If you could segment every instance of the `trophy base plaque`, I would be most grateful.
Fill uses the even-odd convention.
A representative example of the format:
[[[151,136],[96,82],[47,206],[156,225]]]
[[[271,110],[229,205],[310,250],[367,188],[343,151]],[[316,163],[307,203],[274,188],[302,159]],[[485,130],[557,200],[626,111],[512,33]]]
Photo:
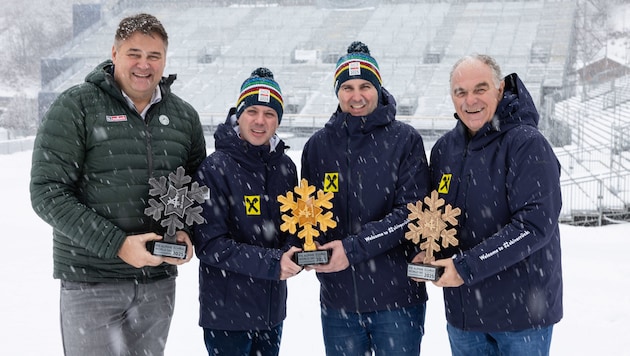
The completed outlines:
[[[295,263],[301,266],[323,264],[327,264],[332,253],[332,250],[317,250],[315,251],[311,251],[299,252],[295,253],[294,258]]]
[[[415,278],[432,281],[436,281],[440,278],[444,271],[444,267],[422,264],[408,264],[407,276],[411,278]]]
[[[187,254],[187,244],[182,244],[165,242],[157,241],[152,241],[146,244],[148,249],[154,256],[172,257],[174,258],[185,259]]]

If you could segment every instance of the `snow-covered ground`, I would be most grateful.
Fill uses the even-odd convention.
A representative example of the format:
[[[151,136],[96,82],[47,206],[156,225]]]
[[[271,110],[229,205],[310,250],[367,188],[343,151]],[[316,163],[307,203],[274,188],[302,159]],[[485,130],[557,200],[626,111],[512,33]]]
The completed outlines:
[[[59,282],[52,279],[52,243],[51,228],[36,216],[31,207],[28,189],[31,155],[31,150],[8,155],[0,155],[0,194],[4,203],[0,204],[0,225],[5,243],[0,264],[2,291],[0,295],[0,353],[4,355],[36,356],[55,356],[63,354],[59,329]],[[628,303],[630,262],[625,256],[630,246],[630,224],[593,228],[561,226],[563,253],[565,318],[555,327],[552,345],[552,355],[630,355],[630,339],[627,335],[630,307]],[[315,356],[324,354],[320,325],[318,298],[319,286],[314,274],[304,272],[289,281],[288,317],[285,322],[281,351],[282,356]],[[206,355],[201,330],[198,326],[197,277],[197,261],[181,266],[177,289],[176,309],[166,350],[166,355]],[[433,285],[427,285],[430,296],[425,326],[426,332],[422,345],[423,355],[437,356],[450,354],[446,332],[441,290]],[[300,151],[293,151],[289,153],[299,165]]]

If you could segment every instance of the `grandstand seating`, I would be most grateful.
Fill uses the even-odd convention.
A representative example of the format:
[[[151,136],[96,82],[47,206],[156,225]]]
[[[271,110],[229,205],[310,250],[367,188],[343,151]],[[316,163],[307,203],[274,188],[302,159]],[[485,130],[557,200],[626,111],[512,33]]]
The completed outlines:
[[[448,83],[451,66],[461,56],[473,53],[485,53],[494,56],[502,67],[504,74],[517,72],[528,88],[541,112],[545,94],[567,84],[573,44],[576,2],[571,0],[553,1],[462,1],[393,2],[357,9],[337,9],[314,6],[203,6],[202,2],[140,2],[134,7],[104,9],[101,20],[47,60],[70,59],[73,64],[59,76],[45,85],[40,96],[41,113],[57,93],[81,81],[96,64],[109,57],[115,29],[121,17],[142,11],[152,13],[162,20],[170,36],[166,74],[178,73],[174,91],[193,105],[200,112],[209,140],[216,124],[223,121],[228,108],[235,103],[240,85],[254,68],[264,65],[272,70],[284,93],[287,111],[280,132],[296,149],[313,130],[322,127],[338,103],[332,89],[335,63],[353,40],[366,42],[379,64],[385,86],[398,99],[399,119],[410,123],[422,133],[429,148],[437,137],[454,126]],[[604,86],[599,93],[591,88],[588,100],[576,97],[557,103],[551,119],[564,123],[571,129],[570,144],[556,149],[563,168],[564,217],[566,221],[595,214],[600,221],[606,208],[627,210],[629,175],[624,173],[611,174],[611,168],[627,172],[630,166],[629,148],[630,122],[630,85],[618,84],[615,92]],[[617,142],[618,149],[611,149],[611,142]]]
[[[72,72],[49,84],[44,90],[55,94],[80,80],[96,63],[109,56],[114,31],[120,17],[141,11],[149,11],[162,20],[170,35],[167,73],[178,73],[174,89],[203,113],[224,112],[233,102],[243,78],[257,66],[267,66],[274,72],[285,93],[300,99],[295,106],[301,115],[322,115],[331,112],[337,103],[332,88],[332,74],[336,60],[354,39],[367,43],[380,65],[385,86],[405,105],[408,116],[429,117],[450,117],[452,112],[448,91],[448,74],[453,63],[462,55],[483,52],[493,55],[503,65],[505,73],[518,72],[538,102],[543,80],[561,82],[565,74],[554,69],[564,67],[568,57],[573,15],[573,1],[559,2],[484,2],[456,3],[440,2],[388,4],[356,10],[319,8],[315,6],[207,7],[193,3],[188,7],[163,3],[159,6],[145,5],[123,9],[121,13],[104,14],[103,20],[74,40],[72,44],[56,56],[74,57],[77,63]],[[296,49],[312,50],[318,54],[317,60],[309,63],[295,63],[291,57]],[[547,63],[530,63],[531,47],[543,43]],[[425,58],[430,56],[434,62],[425,63]]]

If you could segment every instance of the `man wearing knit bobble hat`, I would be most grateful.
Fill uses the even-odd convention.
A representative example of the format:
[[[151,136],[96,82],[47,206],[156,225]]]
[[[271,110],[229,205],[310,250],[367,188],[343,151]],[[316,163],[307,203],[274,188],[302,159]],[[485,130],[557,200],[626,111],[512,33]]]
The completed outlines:
[[[318,188],[334,193],[332,213],[337,218],[337,228],[326,231],[319,239],[320,249],[332,250],[329,264],[306,267],[315,270],[321,284],[320,293],[322,328],[327,355],[419,355],[424,328],[425,306],[427,296],[424,283],[416,283],[407,277],[407,266],[415,254],[415,246],[404,238],[409,202],[416,202],[428,194],[429,172],[422,137],[413,127],[396,120],[396,103],[394,98],[383,86],[379,67],[366,45],[355,41],[348,47],[348,53],[338,60],[334,77],[334,89],[338,98],[338,106],[328,122],[309,139],[303,149],[301,175]]]
[[[280,231],[281,217],[276,197],[293,189],[297,184],[296,166],[285,153],[286,145],[276,134],[283,112],[283,100],[280,88],[271,71],[265,68],[258,68],[243,82],[236,106],[230,109],[225,123],[218,126],[215,135],[215,151],[205,159],[194,178],[197,182],[208,187],[210,195],[203,206],[204,223],[196,226],[193,241],[196,254],[200,261],[199,275],[200,303],[200,325],[204,331],[204,339],[209,355],[278,355],[283,321],[286,316],[287,279],[297,274],[302,269],[291,260],[298,247],[288,247],[288,235]]]

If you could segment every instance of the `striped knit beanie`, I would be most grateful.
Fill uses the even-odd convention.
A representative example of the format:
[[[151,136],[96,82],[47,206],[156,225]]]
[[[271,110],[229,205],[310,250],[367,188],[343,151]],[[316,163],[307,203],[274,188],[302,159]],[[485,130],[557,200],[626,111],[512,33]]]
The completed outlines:
[[[241,87],[240,94],[236,106],[237,111],[236,114],[237,120],[246,108],[253,105],[263,105],[272,108],[277,112],[279,124],[283,114],[283,100],[280,87],[274,79],[273,73],[267,68],[261,67],[254,70],[251,74],[249,78],[244,81]]]
[[[355,79],[363,79],[372,83],[380,96],[380,91],[382,83],[381,77],[377,62],[370,54],[368,47],[362,42],[356,41],[351,43],[347,50],[347,54],[338,60],[334,79],[334,86],[335,94],[337,94],[342,83],[348,80]]]

